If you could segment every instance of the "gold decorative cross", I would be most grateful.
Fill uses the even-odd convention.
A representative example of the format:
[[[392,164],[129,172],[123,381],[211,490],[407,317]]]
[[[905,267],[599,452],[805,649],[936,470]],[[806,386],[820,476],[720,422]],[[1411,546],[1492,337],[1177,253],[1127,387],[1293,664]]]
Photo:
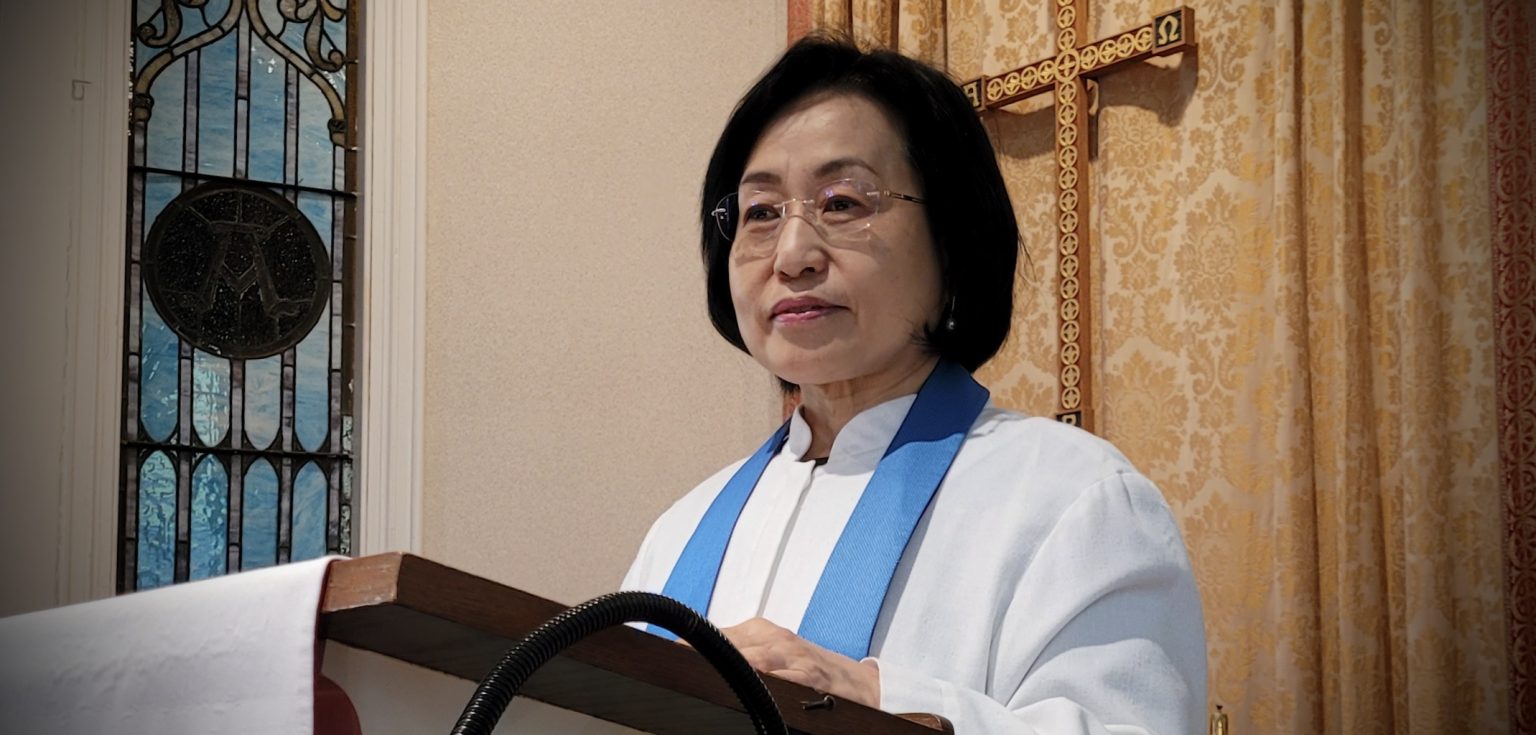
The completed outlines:
[[[1195,42],[1193,9],[1185,7],[1159,15],[1148,24],[1081,46],[1077,40],[1087,36],[1086,0],[1056,0],[1056,55],[995,76],[984,76],[965,83],[961,87],[978,113],[999,108],[1050,90],[1055,92],[1055,150],[1058,174],[1058,209],[1060,352],[1057,420],[1092,430],[1090,282],[1091,266],[1090,234],[1084,225],[1089,214],[1088,159],[1088,81],[1134,62],[1193,49]]]

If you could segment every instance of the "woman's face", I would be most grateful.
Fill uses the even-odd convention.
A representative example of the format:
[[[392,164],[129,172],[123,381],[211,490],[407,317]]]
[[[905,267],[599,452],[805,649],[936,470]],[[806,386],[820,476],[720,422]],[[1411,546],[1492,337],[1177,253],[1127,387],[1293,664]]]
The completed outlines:
[[[910,372],[929,357],[914,338],[939,318],[941,285],[939,270],[922,204],[887,198],[881,210],[854,236],[811,225],[814,205],[791,203],[775,234],[757,247],[746,247],[740,234],[732,249],[729,265],[731,294],[741,336],[753,357],[777,377],[804,386],[818,386]],[[879,106],[859,95],[830,94],[813,97],[794,107],[767,128],[748,159],[739,191],[743,218],[749,218],[748,201],[812,200],[831,182],[846,179],[865,181],[880,189],[922,197],[895,124]],[[840,205],[834,201],[824,207],[830,223]]]

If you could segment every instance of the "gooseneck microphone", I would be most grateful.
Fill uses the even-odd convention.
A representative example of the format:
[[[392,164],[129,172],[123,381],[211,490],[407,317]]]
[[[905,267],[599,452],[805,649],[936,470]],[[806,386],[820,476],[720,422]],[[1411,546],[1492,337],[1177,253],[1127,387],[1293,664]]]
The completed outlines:
[[[515,695],[532,674],[564,649],[602,629],[632,622],[644,622],[664,628],[688,643],[713,666],[740,700],[758,735],[788,735],[780,711],[758,674],[717,628],[684,604],[665,596],[643,592],[619,592],[598,597],[564,611],[538,627],[515,645],[480,683],[451,732],[455,735],[489,735]]]

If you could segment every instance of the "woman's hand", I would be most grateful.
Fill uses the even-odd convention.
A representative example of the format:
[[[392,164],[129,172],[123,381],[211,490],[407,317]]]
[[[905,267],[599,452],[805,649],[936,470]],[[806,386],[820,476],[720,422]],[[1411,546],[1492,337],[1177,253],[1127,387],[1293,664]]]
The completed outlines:
[[[741,652],[754,669],[839,697],[871,707],[878,707],[880,700],[879,670],[874,663],[862,663],[822,648],[763,618],[754,618],[736,626],[724,629],[723,633]]]

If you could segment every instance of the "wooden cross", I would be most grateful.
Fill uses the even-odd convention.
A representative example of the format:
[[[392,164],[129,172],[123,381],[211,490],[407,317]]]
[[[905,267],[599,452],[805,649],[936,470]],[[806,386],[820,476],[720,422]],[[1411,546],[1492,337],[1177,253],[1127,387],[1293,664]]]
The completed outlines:
[[[1089,308],[1091,261],[1090,234],[1084,225],[1089,215],[1088,158],[1088,81],[1134,62],[1193,49],[1195,42],[1193,9],[1185,7],[1159,15],[1148,24],[1081,46],[1077,40],[1088,35],[1086,0],[1056,0],[1057,54],[996,76],[983,76],[965,83],[961,87],[978,113],[993,110],[1050,90],[1055,92],[1055,148],[1058,176],[1058,210],[1060,351],[1057,420],[1092,430],[1091,323]]]

